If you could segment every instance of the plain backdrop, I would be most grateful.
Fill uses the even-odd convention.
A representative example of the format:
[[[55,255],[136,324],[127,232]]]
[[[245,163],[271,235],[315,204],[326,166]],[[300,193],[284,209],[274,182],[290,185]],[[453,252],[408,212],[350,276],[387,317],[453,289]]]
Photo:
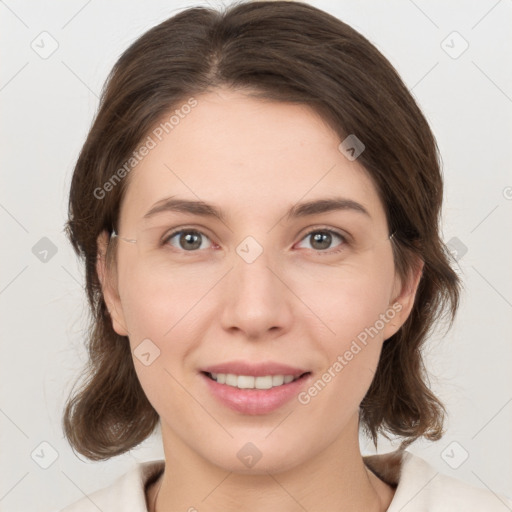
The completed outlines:
[[[54,511],[111,482],[139,461],[163,457],[158,434],[131,452],[105,462],[92,462],[75,455],[62,434],[61,419],[64,402],[86,358],[84,342],[88,316],[82,268],[63,233],[71,172],[95,113],[104,79],[123,50],[144,32],[185,7],[208,3],[183,1],[71,0],[66,2],[0,1],[0,36],[2,55],[0,74],[1,130],[1,177],[0,202],[1,238],[0,294],[1,319],[0,471],[0,511]],[[465,288],[461,307],[452,331],[435,333],[428,344],[427,361],[432,387],[449,410],[446,436],[437,443],[417,442],[409,448],[444,473],[498,493],[512,495],[512,321],[512,170],[512,1],[397,0],[381,2],[367,0],[309,1],[348,23],[374,43],[398,70],[431,124],[442,154],[445,188],[442,236],[455,252]],[[384,440],[378,445],[381,453],[396,446]],[[374,453],[373,446],[362,438],[363,453]]]

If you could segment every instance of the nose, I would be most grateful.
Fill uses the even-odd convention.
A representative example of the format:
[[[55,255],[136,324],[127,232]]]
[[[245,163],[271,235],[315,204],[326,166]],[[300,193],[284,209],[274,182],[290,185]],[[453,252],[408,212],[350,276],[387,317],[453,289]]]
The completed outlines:
[[[223,310],[221,314],[221,323],[223,328],[228,331],[243,333],[247,339],[260,339],[271,336],[277,337],[290,329],[292,322],[293,293],[269,251],[264,250],[254,261],[249,262],[237,253],[234,258],[234,266],[227,276],[228,280]]]

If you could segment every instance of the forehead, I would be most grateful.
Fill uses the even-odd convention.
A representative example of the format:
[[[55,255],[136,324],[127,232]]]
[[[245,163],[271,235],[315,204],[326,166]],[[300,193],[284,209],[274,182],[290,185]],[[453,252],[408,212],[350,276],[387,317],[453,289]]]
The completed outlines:
[[[195,97],[196,106],[182,111],[176,124],[165,124],[179,106],[174,107],[149,134],[155,145],[130,173],[128,187],[121,211],[122,222],[132,225],[139,222],[147,211],[157,202],[173,195],[220,205],[222,210],[240,217],[268,216],[272,220],[297,202],[329,197],[343,197],[363,204],[375,221],[383,222],[385,214],[372,181],[365,170],[357,161],[349,161],[338,148],[341,141],[338,136],[315,111],[305,105],[269,101],[251,97],[225,88]]]

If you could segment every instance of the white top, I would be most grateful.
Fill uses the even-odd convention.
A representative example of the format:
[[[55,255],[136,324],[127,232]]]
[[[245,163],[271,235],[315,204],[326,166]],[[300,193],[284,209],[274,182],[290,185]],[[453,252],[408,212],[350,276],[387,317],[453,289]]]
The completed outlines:
[[[423,459],[407,451],[398,451],[363,457],[366,466],[382,479],[397,489],[387,512],[506,512],[512,510],[512,499],[495,493],[490,490],[476,487],[441,473]],[[136,466],[118,478],[112,485],[92,493],[60,511],[61,512],[109,512],[147,512],[145,487],[155,481],[164,469],[165,460],[156,460],[136,464]]]

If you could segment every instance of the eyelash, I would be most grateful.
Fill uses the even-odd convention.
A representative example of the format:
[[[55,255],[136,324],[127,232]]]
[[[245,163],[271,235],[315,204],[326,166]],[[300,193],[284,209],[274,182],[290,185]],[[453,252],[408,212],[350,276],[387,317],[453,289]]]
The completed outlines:
[[[336,236],[340,238],[342,242],[340,248],[336,250],[320,250],[310,249],[320,255],[332,255],[345,250],[345,246],[349,244],[346,236],[335,230],[328,228],[315,228],[304,235],[300,241],[305,239],[315,233],[328,233]],[[197,233],[209,239],[211,238],[196,228],[186,228],[182,228],[175,230],[168,235],[164,236],[161,242],[162,247],[168,245],[169,241],[177,235],[183,233]],[[171,246],[171,248],[183,253],[190,253],[191,255],[202,251],[200,250],[187,251]]]

